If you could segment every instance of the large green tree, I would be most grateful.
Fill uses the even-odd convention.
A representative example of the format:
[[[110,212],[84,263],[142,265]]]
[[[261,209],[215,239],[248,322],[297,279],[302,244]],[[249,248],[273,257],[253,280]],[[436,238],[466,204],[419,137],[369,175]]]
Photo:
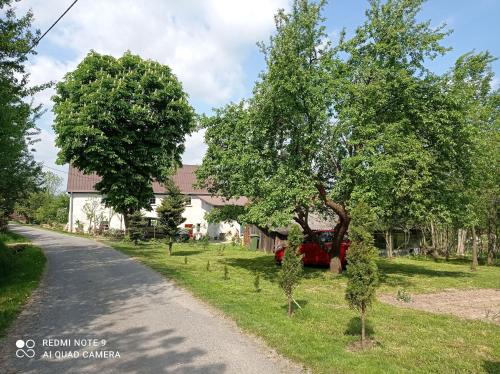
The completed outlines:
[[[40,113],[41,107],[31,105],[27,98],[46,87],[44,86],[29,87],[29,76],[26,72],[25,64],[29,55],[27,52],[36,40],[38,32],[32,32],[31,25],[34,16],[29,12],[23,16],[17,17],[11,0],[0,0],[0,230],[6,222],[6,218],[12,211],[16,202],[37,186],[40,167],[33,159],[30,148],[36,138],[37,130],[34,122]]]
[[[95,187],[104,197],[104,203],[123,215],[127,226],[128,216],[133,212],[144,208],[151,209],[149,199],[153,197],[152,180],[163,181],[181,161],[185,138],[193,129],[194,112],[181,85],[169,67],[150,60],[145,60],[128,52],[118,59],[91,51],[73,72],[68,73],[62,81],[57,84],[57,94],[53,97],[54,103],[56,143],[60,149],[58,163],[70,163],[86,173],[97,173],[102,179]]]
[[[468,123],[463,119],[463,108],[446,85],[446,79],[431,73],[425,66],[426,61],[446,52],[439,42],[448,34],[441,27],[432,28],[429,22],[416,21],[423,0],[408,0],[370,1],[366,19],[349,40],[343,34],[335,47],[330,44],[322,24],[321,10],[324,3],[296,0],[289,14],[281,10],[276,16],[276,32],[267,46],[262,46],[267,66],[248,101],[230,105],[215,111],[214,115],[201,121],[206,129],[205,140],[209,147],[197,177],[213,192],[226,197],[247,196],[251,200],[245,215],[245,220],[269,227],[288,224],[292,218],[309,233],[308,216],[312,209],[336,217],[334,242],[331,250],[333,271],[341,271],[338,256],[341,242],[351,222],[349,207],[361,201],[372,207],[383,223],[420,221],[431,212],[444,215],[455,200],[457,181],[465,177],[469,169],[471,134]]]
[[[473,261],[472,266],[474,270],[477,266],[477,243],[480,232],[486,233],[488,244],[488,264],[492,264],[495,250],[498,226],[500,191],[500,91],[491,89],[491,83],[493,76],[491,69],[491,62],[495,59],[487,52],[477,54],[467,53],[458,59],[453,70],[449,75],[450,84],[454,87],[456,98],[466,105],[465,119],[473,128],[472,173],[468,183],[460,183],[459,188],[462,193],[462,204],[456,213],[458,227],[469,229],[472,234]]]

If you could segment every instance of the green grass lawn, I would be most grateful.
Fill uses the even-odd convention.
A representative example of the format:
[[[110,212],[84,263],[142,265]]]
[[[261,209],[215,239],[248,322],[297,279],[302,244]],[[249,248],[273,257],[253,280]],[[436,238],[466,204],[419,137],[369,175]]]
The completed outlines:
[[[28,240],[21,236],[10,232],[5,233],[0,233],[0,338],[4,335],[7,328],[16,317],[31,294],[34,289],[38,286],[46,261],[45,257],[39,248],[29,245]],[[6,246],[7,243],[21,243],[21,241],[28,244],[22,250],[15,252]]]
[[[26,238],[18,234],[11,232],[6,231],[8,232],[0,232],[0,243],[8,244],[11,243],[24,243],[29,242]]]
[[[272,256],[238,247],[226,246],[223,253],[218,245],[211,245],[207,248],[190,244],[174,244],[174,255],[169,257],[165,246],[157,243],[144,243],[138,246],[124,242],[108,242],[116,248],[144,263],[190,290],[197,296],[213,305],[235,320],[242,329],[261,337],[279,352],[319,373],[444,373],[461,372],[465,373],[500,372],[500,326],[484,322],[462,320],[451,316],[439,315],[375,303],[369,315],[369,332],[378,343],[375,348],[361,352],[351,352],[346,349],[352,341],[359,339],[359,319],[356,313],[349,309],[344,299],[346,276],[334,276],[324,269],[306,269],[304,279],[296,293],[296,298],[302,307],[291,319],[286,316],[286,301],[276,282],[278,269],[274,264]],[[396,294],[398,289],[404,288],[410,293],[429,292],[446,288],[500,288],[500,268],[483,266],[474,274],[469,269],[469,264],[453,261],[449,263],[403,258],[389,260],[380,259],[379,264],[381,272],[381,292]],[[256,273],[260,274],[261,292],[256,292],[253,285]],[[224,264],[229,268],[229,280],[224,280]],[[207,272],[207,260],[211,265]]]

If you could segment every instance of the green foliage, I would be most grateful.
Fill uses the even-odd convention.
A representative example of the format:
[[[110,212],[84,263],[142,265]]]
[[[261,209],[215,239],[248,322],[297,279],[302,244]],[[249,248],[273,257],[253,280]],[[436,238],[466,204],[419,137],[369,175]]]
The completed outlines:
[[[245,210],[245,207],[233,205],[225,205],[221,207],[215,207],[209,211],[205,213],[205,219],[210,223],[230,222],[231,221],[243,222]]]
[[[176,282],[235,321],[241,329],[260,337],[268,344],[313,373],[401,373],[418,371],[422,373],[483,373],[485,360],[495,363],[500,345],[499,329],[491,324],[389,305],[375,302],[369,320],[381,345],[358,354],[345,349],[353,340],[359,326],[359,314],[348,308],[345,299],[346,276],[334,277],[323,269],[306,268],[295,298],[309,301],[295,318],[284,318],[282,311],[283,292],[276,284],[279,268],[275,266],[272,254],[240,248],[226,247],[225,259],[230,267],[232,281],[224,281],[221,268],[218,277],[204,269],[207,261],[216,264],[220,259],[215,251],[200,251],[196,245],[179,244],[179,251],[185,252],[189,259],[189,266],[183,265],[183,256],[168,257],[162,245],[145,244],[137,248],[132,243],[114,242],[113,246],[149,266],[163,276]],[[404,287],[413,294],[441,291],[452,288],[465,289],[498,288],[500,267],[485,267],[478,272],[471,273],[468,261],[447,262],[398,257],[391,260],[378,258],[381,288],[385,294],[396,295],[398,289]],[[256,273],[260,274],[261,293],[254,292],[253,284]],[[443,357],[452,357],[444,361]]]
[[[64,193],[59,193],[62,180],[63,179],[51,172],[42,172],[40,184],[36,191],[29,193],[18,201],[15,206],[16,213],[23,216],[27,223],[40,223],[54,225],[62,225],[67,224],[69,207],[69,197]]]
[[[145,60],[128,52],[118,59],[91,51],[73,72],[68,73],[62,81],[57,84],[54,102],[56,145],[61,149],[57,159],[61,164],[70,163],[86,173],[97,173],[102,179],[95,187],[104,197],[105,203],[126,216],[140,209],[151,209],[149,199],[153,197],[152,184],[153,179],[163,181],[181,161],[185,138],[193,129],[193,111],[179,81],[172,73],[169,67],[150,60]]]
[[[288,238],[288,246],[285,252],[278,277],[278,283],[288,300],[288,315],[291,316],[292,312],[293,292],[299,283],[302,275],[302,257],[297,253],[298,247],[303,240],[303,236],[301,230],[297,225],[293,225],[289,231]]]
[[[409,294],[407,290],[403,289],[398,289],[396,299],[406,303],[408,303],[412,301],[411,295]]]
[[[180,190],[173,181],[168,180],[165,185],[166,192],[161,202],[160,206],[158,206],[156,210],[158,214],[159,227],[165,234],[169,241],[169,252],[171,253],[173,242],[179,232],[179,226],[186,220],[182,215],[186,205],[186,201],[184,195],[182,195]]]
[[[10,272],[12,268],[12,264],[14,260],[14,251],[13,251],[6,247],[4,243],[0,241],[0,279],[8,275]]]
[[[203,235],[199,240],[199,242],[202,244],[202,248],[205,250],[207,250],[209,246],[209,239],[208,235]]]
[[[16,318],[30,296],[32,291],[37,287],[45,265],[46,259],[41,250],[27,243],[21,251],[15,251],[11,248],[8,248],[4,243],[13,242],[28,242],[27,239],[9,231],[7,231],[0,236],[0,337],[3,337],[8,327]]]
[[[197,178],[215,194],[230,197],[247,196],[251,200],[240,219],[266,227],[286,226],[293,219],[306,230],[308,213],[313,210],[335,214],[339,218],[331,253],[336,252],[350,223],[349,207],[363,201],[373,207],[379,219],[378,227],[383,229],[395,226],[411,227],[432,217],[453,217],[463,206],[463,188],[470,181],[475,127],[469,116],[471,107],[467,92],[477,86],[481,70],[488,66],[488,56],[463,64],[475,66],[477,74],[459,76],[450,72],[439,76],[425,68],[426,61],[434,59],[449,51],[440,43],[448,33],[443,26],[433,28],[430,21],[419,21],[422,0],[370,1],[366,19],[349,40],[343,32],[337,45],[332,45],[326,35],[321,14],[324,3],[301,0],[295,0],[289,13],[280,10],[276,16],[276,31],[268,45],[261,45],[267,65],[249,100],[215,110],[213,116],[202,118],[208,148]]]
[[[146,222],[144,217],[140,211],[137,211],[130,215],[130,219],[129,223],[128,234],[129,237],[134,243],[136,246],[138,244],[139,240],[143,240],[145,236],[145,232]]]
[[[361,203],[350,210],[353,217],[350,234],[351,243],[347,255],[347,274],[348,280],[345,293],[345,297],[350,307],[361,313],[362,331],[362,342],[365,338],[365,313],[375,299],[375,292],[379,282],[377,263],[378,252],[373,243],[373,229],[374,216],[372,210],[366,205]]]
[[[47,199],[43,205],[35,212],[35,220],[40,223],[57,224],[62,225],[67,223],[68,219],[69,201],[69,197],[65,194],[59,194],[55,196],[48,195]]]
[[[7,216],[12,212],[17,201],[24,197],[30,192],[36,189],[41,168],[34,160],[30,148],[35,141],[39,132],[34,123],[41,113],[41,106],[33,107],[29,99],[33,94],[44,89],[47,85],[30,87],[29,78],[25,65],[30,54],[26,53],[39,35],[38,31],[34,32],[30,29],[33,18],[31,11],[20,17],[16,16],[12,1],[0,0],[0,144],[0,230],[3,230],[7,222]]]
[[[302,231],[298,225],[292,225],[289,230],[288,233],[287,239],[288,245],[288,247],[295,251],[297,251],[299,247],[302,243],[304,240],[304,235]]]
[[[257,293],[261,291],[260,282],[260,274],[257,272],[255,275],[253,283],[255,291]]]
[[[314,179],[310,178],[317,148],[322,140],[321,128],[328,122],[328,101],[331,96],[331,75],[327,68],[330,64],[331,52],[328,43],[319,47],[326,39],[326,34],[321,24],[320,10],[322,6],[304,1],[296,1],[290,14],[280,11],[276,16],[277,34],[271,38],[269,46],[260,45],[267,61],[267,68],[254,90],[254,96],[247,102],[232,104],[217,110],[212,117],[204,117],[201,122],[206,129],[205,140],[208,147],[202,166],[197,172],[200,182],[205,184],[216,194],[228,197],[248,196],[252,203],[238,215],[240,220],[256,223],[263,227],[274,226],[288,226],[297,206],[308,206],[316,190]]]
[[[103,235],[106,237],[117,240],[122,240],[124,237],[124,231],[119,229],[109,229],[105,231],[104,230]]]
[[[225,249],[225,245],[222,245],[218,247],[217,252],[219,256],[224,256]]]

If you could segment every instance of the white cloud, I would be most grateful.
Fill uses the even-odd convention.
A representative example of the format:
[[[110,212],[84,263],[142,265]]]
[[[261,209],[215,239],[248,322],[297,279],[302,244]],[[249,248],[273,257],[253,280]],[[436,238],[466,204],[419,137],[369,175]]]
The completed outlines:
[[[205,130],[201,130],[194,133],[186,139],[186,149],[183,155],[182,160],[184,164],[201,164],[204,155],[207,148],[206,144],[204,142],[204,138]]]
[[[46,171],[50,171],[56,174],[63,179],[63,189],[67,188],[66,187],[67,177],[67,173],[68,169],[67,165],[62,166],[60,165],[56,165],[56,161],[58,149],[55,145],[55,135],[50,131],[42,129],[38,137],[41,140],[34,144],[33,148],[35,149],[34,156],[36,160],[43,163],[44,169]]]
[[[224,0],[150,0],[146,1],[126,0],[88,0],[78,2],[42,41],[38,49],[46,52],[30,58],[29,69],[32,85],[60,80],[66,72],[73,70],[90,49],[120,57],[126,50],[169,65],[181,81],[192,100],[206,107],[220,105],[230,100],[238,100],[244,93],[246,84],[252,84],[256,77],[247,77],[243,66],[246,58],[256,51],[256,41],[267,40],[273,29],[273,16],[278,8],[288,7],[288,0],[250,0],[246,1]],[[16,4],[20,12],[32,8],[35,18],[34,26],[44,32],[69,4],[67,0],[26,0]],[[51,167],[58,168],[54,162],[57,150],[54,145],[54,136],[50,130],[44,130],[37,146],[36,158]],[[206,148],[203,142],[203,132],[197,132],[187,139],[183,162],[188,163],[200,163]],[[50,98],[54,93],[53,88],[38,94],[35,99],[45,105],[50,110]],[[44,43],[48,48],[41,48]]]
[[[170,1],[152,0],[145,2],[130,0],[95,0],[77,3],[63,19],[47,36],[47,40],[61,48],[72,52],[80,60],[90,49],[118,56],[127,50],[169,65],[180,79],[191,97],[209,104],[217,105],[242,94],[246,77],[242,66],[245,58],[255,47],[256,42],[267,38],[273,28],[273,15],[278,8],[287,6],[287,0],[265,0],[243,1],[219,0],[195,1]],[[31,7],[35,15],[35,25],[44,30],[67,5],[67,1],[28,0],[20,4],[25,8]],[[50,56],[55,65],[59,56]],[[45,68],[47,61],[40,59]],[[48,70],[58,70],[57,65]],[[74,67],[75,61],[66,67]],[[36,60],[33,69],[38,64]]]
[[[62,79],[67,72],[74,69],[77,65],[76,61],[62,62],[45,55],[36,56],[29,61],[27,68],[27,70],[30,74],[30,84],[34,86],[44,84],[50,82],[56,82]],[[36,94],[34,98],[36,102],[43,104],[45,108],[50,108],[52,104],[51,99],[55,92],[55,87],[50,87]]]

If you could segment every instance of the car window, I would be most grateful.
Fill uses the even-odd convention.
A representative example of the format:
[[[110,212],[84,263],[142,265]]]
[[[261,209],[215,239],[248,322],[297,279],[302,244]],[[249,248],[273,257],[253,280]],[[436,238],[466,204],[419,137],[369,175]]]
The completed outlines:
[[[332,242],[333,240],[333,233],[331,232],[323,232],[322,234],[321,232],[320,238],[321,242],[326,243]]]

